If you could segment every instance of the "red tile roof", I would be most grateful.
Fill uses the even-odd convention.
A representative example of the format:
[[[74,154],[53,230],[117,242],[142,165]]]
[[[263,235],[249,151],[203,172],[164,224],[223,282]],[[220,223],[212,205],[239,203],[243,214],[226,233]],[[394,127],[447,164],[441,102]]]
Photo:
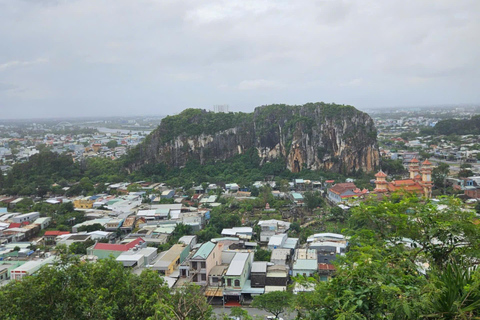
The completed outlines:
[[[16,228],[21,227],[21,223],[10,223],[9,228]]]
[[[421,164],[424,165],[432,165],[432,163],[427,160],[429,159],[427,159]]]
[[[44,236],[57,236],[61,235],[70,234],[70,232],[66,231],[46,231],[44,234]]]
[[[330,264],[323,263],[319,263],[318,266],[318,270],[328,270],[332,271],[336,270],[335,266]]]
[[[138,244],[145,241],[140,237],[127,244],[115,244],[101,243],[97,243],[94,247],[95,250],[120,251],[128,251],[128,250],[133,248]]]
[[[387,176],[381,169],[376,175],[375,173],[375,177],[387,177]]]
[[[357,188],[354,183],[339,183],[330,188],[330,191],[335,193],[339,195],[341,195],[347,191],[353,190]]]
[[[409,162],[412,163],[419,163],[419,160],[415,158],[414,158]]]

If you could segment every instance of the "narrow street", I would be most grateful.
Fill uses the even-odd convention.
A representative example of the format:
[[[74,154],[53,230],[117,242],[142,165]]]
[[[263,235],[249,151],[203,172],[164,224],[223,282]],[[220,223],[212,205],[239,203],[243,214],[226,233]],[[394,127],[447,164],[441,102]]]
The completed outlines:
[[[267,316],[271,316],[273,314],[271,314],[259,309],[247,307],[243,307],[242,309],[247,310],[250,316],[254,317],[261,316],[261,319],[266,319]],[[220,306],[215,306],[213,307],[214,313],[218,316],[219,316],[223,314],[229,315],[230,313],[230,308],[224,308]],[[296,315],[296,312],[293,312],[289,313],[281,314],[280,317],[285,320],[294,320]]]

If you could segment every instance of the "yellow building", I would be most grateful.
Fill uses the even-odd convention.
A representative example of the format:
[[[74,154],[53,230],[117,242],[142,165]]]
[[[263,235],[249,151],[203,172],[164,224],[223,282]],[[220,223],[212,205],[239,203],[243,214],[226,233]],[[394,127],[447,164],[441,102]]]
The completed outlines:
[[[171,275],[185,259],[188,255],[189,251],[189,246],[182,244],[175,244],[162,256],[156,262],[152,269],[163,273],[167,276]]]
[[[75,209],[91,209],[93,206],[94,200],[90,200],[89,196],[85,198],[83,198],[75,199],[73,202]]]

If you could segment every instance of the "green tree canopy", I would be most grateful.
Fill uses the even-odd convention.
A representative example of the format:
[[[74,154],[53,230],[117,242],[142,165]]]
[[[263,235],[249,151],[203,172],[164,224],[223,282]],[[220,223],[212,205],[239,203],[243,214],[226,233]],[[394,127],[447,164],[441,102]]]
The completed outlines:
[[[274,315],[277,320],[279,315],[283,313],[291,307],[292,297],[293,299],[292,293],[288,291],[273,291],[275,292],[271,292],[258,296],[254,297],[253,301],[252,306],[266,311]]]

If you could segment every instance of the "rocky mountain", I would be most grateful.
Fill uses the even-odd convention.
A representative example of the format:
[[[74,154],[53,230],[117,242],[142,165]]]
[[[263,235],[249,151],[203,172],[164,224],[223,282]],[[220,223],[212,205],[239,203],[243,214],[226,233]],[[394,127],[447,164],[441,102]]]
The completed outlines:
[[[302,106],[272,105],[257,107],[253,113],[215,113],[197,109],[188,109],[177,115],[164,118],[159,127],[148,136],[145,141],[129,153],[126,163],[129,170],[135,170],[146,164],[163,163],[169,167],[183,167],[190,160],[196,160],[202,163],[222,161],[253,148],[257,150],[262,164],[279,158],[284,160],[286,168],[295,173],[303,169],[315,170],[320,169],[346,173],[361,170],[368,172],[373,171],[379,164],[379,155],[376,137],[377,133],[373,121],[369,115],[349,106],[320,103],[310,103]]]

